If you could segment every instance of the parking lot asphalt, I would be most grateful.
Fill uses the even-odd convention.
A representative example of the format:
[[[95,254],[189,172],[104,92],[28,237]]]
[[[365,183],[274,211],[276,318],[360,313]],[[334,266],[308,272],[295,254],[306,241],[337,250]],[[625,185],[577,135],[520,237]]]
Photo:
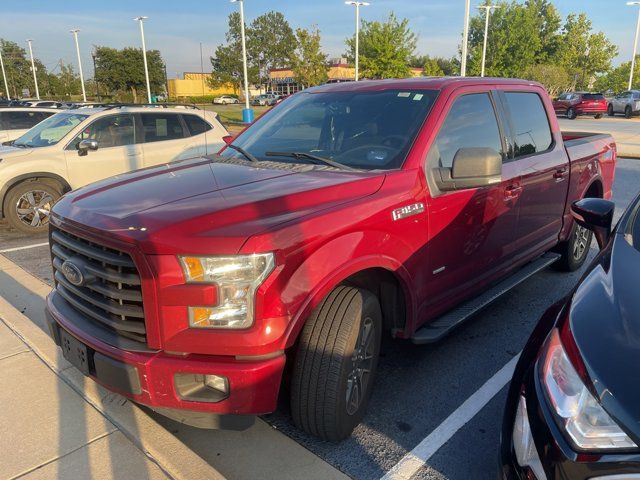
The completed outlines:
[[[292,426],[285,398],[276,413],[263,417],[269,424],[349,476],[359,479],[373,479],[381,477],[449,417],[489,379],[520,352],[539,317],[549,305],[564,296],[579,279],[582,270],[570,274],[558,272],[550,268],[541,272],[514,289],[441,342],[430,346],[417,346],[405,341],[385,341],[374,391],[366,418],[350,438],[339,444],[322,442],[299,431]],[[495,396],[479,406],[479,413],[443,442],[442,446],[410,477],[414,479],[494,479],[496,474],[500,426],[506,390],[503,386]],[[15,250],[46,242],[46,237],[23,237],[0,226],[0,253],[50,284],[51,272],[47,246]],[[222,444],[233,432],[205,432],[164,421],[165,425],[196,452],[216,463],[216,452],[224,449]],[[638,192],[640,183],[640,160],[619,159],[614,187],[617,217]],[[239,453],[237,458],[249,463],[256,455],[247,444],[247,451]],[[596,254],[595,241],[591,247],[590,258]],[[285,462],[277,467],[284,471],[288,470]]]

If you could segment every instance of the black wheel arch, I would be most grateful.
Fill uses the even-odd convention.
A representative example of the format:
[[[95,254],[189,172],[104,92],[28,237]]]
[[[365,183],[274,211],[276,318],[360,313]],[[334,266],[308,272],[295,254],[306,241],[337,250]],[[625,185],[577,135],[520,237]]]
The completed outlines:
[[[13,178],[4,184],[0,190],[0,218],[4,218],[5,214],[5,200],[11,189],[24,182],[31,181],[40,181],[59,189],[64,194],[72,189],[68,182],[62,177],[56,174],[49,172],[31,172]]]

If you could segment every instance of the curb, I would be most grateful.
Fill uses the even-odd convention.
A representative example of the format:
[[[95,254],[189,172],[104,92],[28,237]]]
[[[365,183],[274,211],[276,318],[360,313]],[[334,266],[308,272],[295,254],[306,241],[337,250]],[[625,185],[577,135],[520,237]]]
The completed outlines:
[[[89,378],[85,377],[63,358],[60,351],[48,335],[0,295],[0,316],[6,325],[57,375],[90,404],[106,417],[111,422],[139,449],[173,479],[207,479],[216,480],[226,478],[149,416],[138,406],[119,395],[106,390]],[[0,271],[9,272],[19,275],[21,284],[44,303],[44,296],[50,287],[1,255],[0,258]]]

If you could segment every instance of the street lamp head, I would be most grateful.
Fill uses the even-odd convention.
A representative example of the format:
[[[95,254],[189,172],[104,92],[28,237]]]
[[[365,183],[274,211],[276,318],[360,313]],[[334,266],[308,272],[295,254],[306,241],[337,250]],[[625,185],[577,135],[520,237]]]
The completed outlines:
[[[134,18],[134,21],[142,21],[148,19],[148,17],[146,16],[139,16]]]
[[[69,31],[70,33],[75,34],[81,31],[79,30],[81,29],[73,29]]]
[[[241,2],[244,0],[230,0],[230,3],[234,3]]]
[[[30,43],[34,40],[30,39],[25,40],[29,43]]]
[[[625,5],[632,6],[640,5],[640,1],[628,1]]]
[[[359,1],[345,1],[346,6],[347,5],[360,6],[369,6],[370,4],[369,2]]]

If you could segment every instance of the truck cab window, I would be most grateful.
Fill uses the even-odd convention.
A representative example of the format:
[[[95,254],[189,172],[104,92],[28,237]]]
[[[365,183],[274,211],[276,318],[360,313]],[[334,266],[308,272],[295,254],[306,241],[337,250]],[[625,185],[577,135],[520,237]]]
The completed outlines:
[[[428,154],[428,164],[432,167],[451,167],[456,153],[461,148],[485,147],[494,149],[498,153],[502,152],[502,145],[495,112],[488,93],[479,93],[464,95],[455,100]]]
[[[552,146],[553,141],[546,111],[539,95],[535,93],[525,92],[505,92],[506,99],[512,122],[515,132],[515,158],[536,153],[544,152]],[[523,116],[522,112],[528,112]]]

